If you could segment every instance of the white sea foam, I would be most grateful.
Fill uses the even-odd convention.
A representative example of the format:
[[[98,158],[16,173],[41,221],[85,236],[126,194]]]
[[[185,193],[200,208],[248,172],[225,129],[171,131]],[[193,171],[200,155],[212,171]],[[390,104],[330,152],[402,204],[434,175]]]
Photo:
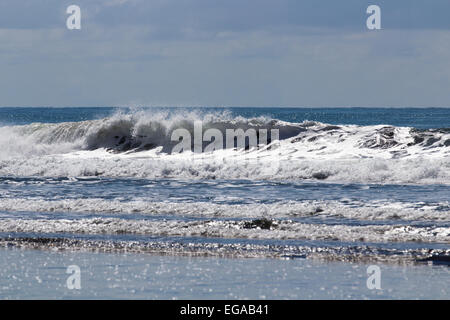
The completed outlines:
[[[206,202],[156,202],[136,198],[132,201],[125,201],[98,199],[75,199],[53,200],[22,198],[0,198],[0,211],[9,212],[50,212],[63,213],[67,212],[80,213],[140,214],[152,216],[172,216],[230,218],[297,218],[302,217],[341,218],[365,220],[402,220],[425,221],[439,221],[443,222],[450,221],[450,202],[427,204],[410,202],[406,203],[381,201],[359,201],[355,200],[344,203],[337,201],[322,201],[318,200],[302,201],[286,201],[268,204],[255,203],[249,204],[221,204]]]
[[[215,219],[206,221],[152,220],[133,220],[113,218],[92,218],[75,220],[61,219],[54,220],[46,219],[0,219],[0,232],[66,233],[99,234],[138,234],[152,236],[210,237],[231,238],[266,239],[330,240],[334,241],[397,242],[418,241],[416,242],[439,243],[450,242],[450,227],[422,227],[387,225],[374,225],[362,226],[338,225],[308,224],[285,220],[275,221],[270,229],[249,228],[245,221],[235,221]]]
[[[289,180],[318,179],[333,182],[434,184],[450,184],[450,162],[447,157],[434,159],[427,158],[391,159],[374,158],[364,159],[360,158],[341,160],[325,160],[278,158],[278,154],[274,154],[252,161],[248,158],[235,156],[227,158],[223,157],[216,159],[211,157],[198,161],[194,158],[185,155],[175,156],[163,156],[153,155],[149,152],[137,155],[112,155],[103,150],[85,152],[78,152],[62,155],[51,155],[10,160],[0,162],[0,176],[54,176],[71,177],[94,176],[118,177],[159,178],[214,179],[248,179],[271,180]]]

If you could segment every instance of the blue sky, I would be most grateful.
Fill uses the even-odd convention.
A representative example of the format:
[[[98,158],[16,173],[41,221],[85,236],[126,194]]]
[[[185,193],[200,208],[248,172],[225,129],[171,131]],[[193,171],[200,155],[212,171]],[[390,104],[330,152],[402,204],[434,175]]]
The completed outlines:
[[[119,105],[224,106],[450,106],[450,0],[423,1],[411,0],[382,1],[336,0],[104,0],[63,1],[58,0],[1,0],[0,8],[0,106],[115,106]],[[366,29],[366,9],[369,4],[378,4],[382,11],[382,30],[370,31]],[[66,30],[66,8],[72,4],[80,5],[82,14],[82,30]]]

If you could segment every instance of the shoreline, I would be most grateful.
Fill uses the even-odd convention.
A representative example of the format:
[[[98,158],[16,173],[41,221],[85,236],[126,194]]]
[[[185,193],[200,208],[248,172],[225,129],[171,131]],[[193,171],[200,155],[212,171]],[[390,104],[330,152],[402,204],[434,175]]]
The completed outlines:
[[[445,244],[438,244],[441,248],[396,249],[366,245],[322,245],[313,243],[301,245],[283,245],[244,243],[237,242],[233,243],[219,241],[225,239],[207,239],[214,241],[209,242],[186,238],[181,241],[172,239],[136,240],[132,241],[120,240],[106,240],[57,237],[14,237],[10,236],[5,238],[0,238],[0,249],[38,250],[43,251],[75,253],[129,254],[164,256],[196,257],[230,259],[264,259],[287,260],[302,259],[323,262],[364,263],[381,263],[389,265],[444,265],[449,266],[450,249],[444,249]]]

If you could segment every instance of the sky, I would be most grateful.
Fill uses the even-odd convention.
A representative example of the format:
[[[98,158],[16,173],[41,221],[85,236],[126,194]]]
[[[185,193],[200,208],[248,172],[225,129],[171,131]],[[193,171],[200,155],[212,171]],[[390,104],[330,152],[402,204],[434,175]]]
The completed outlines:
[[[421,1],[413,0],[343,0],[70,0],[0,0],[0,106],[226,106],[383,107],[450,107],[450,0]],[[371,3],[381,7],[381,30],[368,30],[366,26],[367,8]],[[81,10],[81,30],[67,30],[68,5],[78,5]]]

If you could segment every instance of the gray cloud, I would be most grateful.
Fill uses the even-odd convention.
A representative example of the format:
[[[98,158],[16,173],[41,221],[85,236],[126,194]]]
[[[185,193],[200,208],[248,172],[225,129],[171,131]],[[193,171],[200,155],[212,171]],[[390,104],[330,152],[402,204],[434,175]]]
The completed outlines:
[[[450,106],[450,54],[450,21],[447,17],[450,7],[449,1],[376,1],[382,8],[382,30],[373,32],[365,30],[367,1],[229,0],[177,0],[41,1],[26,0],[22,1],[1,1],[0,9],[0,105],[119,105],[128,104],[165,105],[225,105],[384,106]],[[82,7],[82,31],[65,30],[65,8],[74,2]]]

